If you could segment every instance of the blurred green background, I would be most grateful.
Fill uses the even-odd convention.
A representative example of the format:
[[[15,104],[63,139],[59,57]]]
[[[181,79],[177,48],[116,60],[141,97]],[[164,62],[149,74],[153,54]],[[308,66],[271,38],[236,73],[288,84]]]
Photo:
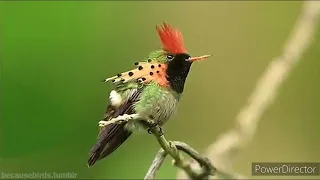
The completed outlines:
[[[109,1],[91,2],[0,2],[1,91],[0,172],[76,172],[79,178],[143,178],[159,147],[153,136],[146,133],[135,134],[111,156],[90,168],[86,166],[89,151],[96,139],[98,131],[98,122],[103,116],[111,85],[100,83],[102,79],[133,67],[133,63],[146,57],[150,51],[160,48],[160,43],[154,26],[165,21],[180,29],[184,35],[187,48],[192,55],[215,54],[209,60],[193,65],[178,112],[164,128],[167,138],[186,142],[201,152],[221,133],[233,126],[236,115],[244,104],[254,87],[256,81],[271,60],[282,52],[284,43],[301,10],[302,2],[249,2],[241,1],[225,2],[221,1],[193,2],[189,1],[165,2],[113,2]],[[278,98],[264,115],[252,143],[241,153],[235,164],[235,169],[245,175],[251,175],[251,162],[320,162],[319,128],[320,124],[320,87],[319,83],[320,69],[320,31],[318,31],[312,47],[304,54],[303,59],[293,70],[288,79],[280,89]],[[174,178],[177,172],[169,158],[158,174],[157,178]]]

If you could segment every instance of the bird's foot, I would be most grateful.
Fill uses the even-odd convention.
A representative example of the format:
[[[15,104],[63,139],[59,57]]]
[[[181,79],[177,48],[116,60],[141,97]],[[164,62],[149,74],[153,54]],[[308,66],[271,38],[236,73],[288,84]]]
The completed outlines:
[[[152,128],[156,127],[157,125],[158,124],[151,120],[148,120],[144,121],[144,122],[147,128],[148,126],[149,128],[147,130],[149,134],[152,134]]]
[[[165,135],[164,134],[162,127],[159,126],[159,135],[161,136]]]
[[[162,136],[164,135],[164,133],[162,129],[162,127],[158,126],[159,130],[159,135]],[[152,131],[150,127],[148,130],[149,135],[150,134],[152,134]],[[154,127],[158,127],[156,126],[158,125],[154,126]]]

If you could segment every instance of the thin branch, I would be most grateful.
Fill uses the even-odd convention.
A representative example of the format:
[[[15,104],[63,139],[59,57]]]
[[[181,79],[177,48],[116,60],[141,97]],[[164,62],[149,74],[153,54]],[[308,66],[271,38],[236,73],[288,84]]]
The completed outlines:
[[[144,179],[154,179],[155,175],[157,171],[161,166],[168,153],[174,160],[174,165],[182,169],[187,173],[190,178],[195,179],[207,179],[211,174],[212,176],[215,169],[212,165],[209,159],[201,157],[198,152],[185,143],[177,141],[173,142],[166,140],[162,131],[161,127],[157,125],[155,126],[152,122],[146,121],[141,121],[149,130],[155,136],[162,148],[159,151],[147,173]],[[108,121],[100,121],[98,125],[104,127],[111,124],[115,124],[115,123],[119,124],[133,120],[137,115],[135,114],[129,115],[125,115],[119,116]],[[188,161],[184,160],[182,155],[179,150],[184,152],[197,161],[201,167],[205,167],[199,171],[198,169],[193,169]]]
[[[190,169],[196,173],[194,174],[198,173],[198,176],[193,178],[198,179],[206,179],[211,175],[215,173],[219,174],[219,175],[228,179],[237,179],[238,175],[236,176],[232,174],[228,174],[227,172],[224,172],[216,170],[209,159],[205,157],[203,157],[195,150],[187,144],[183,142],[177,141],[172,141],[172,144],[179,150],[187,154],[197,162],[200,166],[204,168],[203,170],[196,167]],[[157,154],[144,179],[147,180],[156,178],[155,177],[156,173],[160,168],[167,155],[167,153],[161,148]]]
[[[156,138],[162,148],[158,153],[154,160],[145,177],[145,179],[153,179],[155,176],[155,174],[160,167],[166,156],[168,153],[172,157],[174,161],[174,165],[180,168],[192,179],[207,179],[211,175],[212,175],[215,169],[211,163],[207,158],[203,158],[198,152],[185,143],[177,141],[167,141],[162,132],[161,128],[158,126],[154,126],[150,125],[149,128],[152,133]],[[190,162],[184,159],[180,151],[183,151],[199,163],[203,168],[198,169],[191,167]]]
[[[167,155],[167,153],[161,148],[158,152],[147,173],[144,179],[147,180],[154,179],[157,171],[159,170],[161,166]]]
[[[214,166],[212,165],[210,160],[208,158],[200,156],[199,153],[187,144],[183,142],[177,141],[173,141],[173,143],[177,148],[179,150],[184,152],[190,156],[192,158],[198,162],[200,166],[204,168],[204,170],[201,175],[198,176],[198,179],[202,179],[210,175],[214,175],[213,174],[216,170]]]
[[[297,64],[301,57],[310,45],[314,37],[316,31],[316,27],[319,21],[320,7],[320,2],[314,1],[306,1],[304,4],[303,9],[284,48],[283,54],[273,60],[269,65],[257,83],[255,90],[252,93],[247,104],[243,108],[238,115],[236,121],[236,126],[224,134],[208,148],[206,155],[211,159],[216,168],[225,172],[229,172],[229,174],[234,174],[233,172],[232,165],[234,158],[243,147],[245,147],[248,142],[250,142],[256,132],[257,126],[261,117],[267,108],[272,104],[276,97],[278,89],[286,78],[295,64]],[[180,171],[177,176],[180,179],[186,179],[187,177],[183,171]]]
[[[154,127],[149,129],[151,130],[151,131],[154,136],[155,136],[163,150],[169,154],[174,160],[174,165],[184,170],[190,178],[194,179],[197,177],[198,173],[193,171],[193,170],[190,165],[190,163],[186,162],[181,154],[177,149],[171,142],[167,141],[160,129],[159,127]]]

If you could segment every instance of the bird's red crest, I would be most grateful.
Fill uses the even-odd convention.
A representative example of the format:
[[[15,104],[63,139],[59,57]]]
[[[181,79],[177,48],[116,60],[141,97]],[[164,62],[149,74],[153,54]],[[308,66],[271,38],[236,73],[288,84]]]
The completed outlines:
[[[183,37],[181,32],[177,29],[172,28],[169,24],[165,23],[161,26],[162,27],[156,26],[157,31],[162,42],[163,48],[165,50],[175,54],[186,53],[187,53],[187,50],[185,49]]]

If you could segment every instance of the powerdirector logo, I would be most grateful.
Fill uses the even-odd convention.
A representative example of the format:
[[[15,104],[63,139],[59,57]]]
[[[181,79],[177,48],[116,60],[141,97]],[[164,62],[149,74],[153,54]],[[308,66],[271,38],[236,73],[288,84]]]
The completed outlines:
[[[52,172],[39,172],[21,173],[17,173],[1,172],[0,180],[1,179],[76,179],[77,175],[77,173],[73,172],[66,172],[62,173]]]
[[[318,176],[319,174],[320,163],[252,163],[252,176]]]

